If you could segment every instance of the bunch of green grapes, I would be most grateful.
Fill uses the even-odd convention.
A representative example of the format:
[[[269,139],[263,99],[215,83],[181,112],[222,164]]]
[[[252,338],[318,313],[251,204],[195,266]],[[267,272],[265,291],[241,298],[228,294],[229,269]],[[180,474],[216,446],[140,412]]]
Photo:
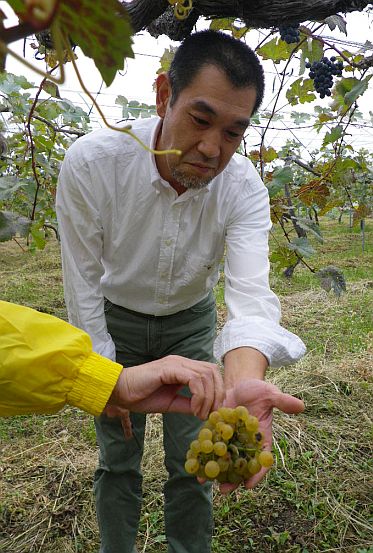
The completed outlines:
[[[222,407],[210,413],[209,417],[200,431],[197,439],[192,441],[186,455],[185,468],[186,472],[210,480],[216,479],[219,483],[227,483],[237,484],[248,479],[260,471],[262,467],[271,467],[274,461],[272,453],[262,449],[263,437],[259,429],[258,419],[250,414],[244,405],[234,408]]]

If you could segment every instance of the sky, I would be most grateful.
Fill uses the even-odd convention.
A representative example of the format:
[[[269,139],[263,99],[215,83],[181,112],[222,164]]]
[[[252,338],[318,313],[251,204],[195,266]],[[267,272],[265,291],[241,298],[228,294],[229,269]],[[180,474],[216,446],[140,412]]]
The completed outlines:
[[[110,87],[103,85],[101,77],[92,60],[78,53],[78,66],[87,87],[97,100],[110,123],[114,123],[121,119],[121,108],[115,105],[115,100],[119,94],[130,100],[137,100],[142,103],[153,104],[155,99],[153,85],[156,73],[160,66],[159,60],[166,48],[179,45],[163,35],[156,40],[144,31],[134,37],[133,49],[135,53],[135,58],[126,60],[125,69],[119,73]],[[327,107],[329,99],[325,100],[303,105],[297,108],[285,105],[286,101],[282,102],[283,121],[276,123],[276,129],[267,135],[268,140],[267,144],[279,149],[287,138],[296,138],[306,152],[320,147],[322,137],[309,129],[296,128],[290,116],[293,110],[312,113],[316,104]],[[369,40],[373,41],[373,26],[372,17],[356,12],[346,16],[347,26],[347,36],[337,30],[331,31],[327,29],[323,34],[341,40],[346,40],[362,44]],[[92,102],[82,91],[78,81],[72,70],[71,64],[67,64],[67,77],[64,85],[59,86],[61,96],[67,98],[87,111],[92,110]],[[370,127],[352,129],[351,142],[355,148],[364,147],[372,149],[373,139],[373,121],[369,120]],[[269,110],[274,97],[273,88],[278,80],[272,62],[264,62],[266,77],[266,92],[262,107]],[[40,77],[30,71],[14,59],[8,57],[6,70],[15,74],[22,74],[31,82],[40,83]],[[370,119],[369,111],[373,111],[373,81],[370,88],[359,102],[359,110],[363,113],[366,120]],[[260,129],[250,129],[248,142],[249,148],[255,148],[260,141]],[[248,44],[254,48],[267,31],[251,31],[248,36]],[[101,119],[93,110],[91,117],[95,126],[103,126]],[[30,47],[31,39],[28,39],[26,48],[27,58],[31,59],[33,51]],[[11,45],[21,55],[23,48],[23,41]],[[352,51],[358,51],[358,44],[349,47],[338,44],[339,49],[348,48]],[[0,8],[5,9],[5,13],[10,14],[7,4],[0,1]],[[43,62],[32,61],[39,64],[39,68],[44,68]],[[17,22],[9,18],[9,25]],[[289,84],[297,75],[289,78]],[[291,127],[291,131],[285,131],[285,127]],[[373,54],[372,49],[368,54]]]

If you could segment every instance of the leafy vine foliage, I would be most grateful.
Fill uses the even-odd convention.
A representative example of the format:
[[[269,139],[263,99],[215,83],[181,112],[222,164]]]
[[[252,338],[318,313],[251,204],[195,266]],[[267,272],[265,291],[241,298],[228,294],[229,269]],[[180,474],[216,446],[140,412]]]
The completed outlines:
[[[276,245],[271,254],[271,262],[289,278],[297,267],[306,266],[317,276],[322,287],[339,295],[345,288],[345,279],[337,267],[323,266],[321,255],[315,255],[324,241],[321,220],[325,215],[340,217],[347,210],[350,224],[360,224],[372,215],[372,152],[355,150],[349,136],[351,126],[364,123],[358,104],[369,87],[373,62],[373,45],[367,41],[365,48],[358,52],[338,46],[321,32],[326,28],[346,31],[346,22],[340,15],[327,15],[326,19],[317,23],[291,20],[287,27],[278,20],[256,47],[257,54],[264,62],[272,62],[278,75],[275,97],[270,107],[253,117],[249,133],[258,132],[259,144],[257,149],[248,151],[244,140],[241,153],[250,157],[256,165],[269,191],[271,202],[271,216],[276,230],[274,237]],[[65,152],[72,140],[90,130],[89,117],[84,111],[61,98],[53,74],[58,65],[71,60],[71,49],[67,44],[80,46],[85,54],[93,58],[106,84],[110,84],[118,70],[123,67],[124,58],[132,55],[130,22],[136,27],[137,18],[146,15],[150,32],[156,36],[163,33],[160,18],[174,25],[177,33],[188,32],[209,4],[198,0],[166,0],[149,4],[144,0],[138,0],[123,4],[116,0],[97,2],[90,0],[32,0],[32,5],[43,6],[52,23],[32,29],[36,35],[36,56],[43,57],[50,68],[38,87],[20,77],[4,72],[0,74],[0,109],[3,113],[3,140],[0,144],[0,241],[10,239],[18,234],[31,236],[31,247],[44,247],[46,229],[52,228],[58,234],[54,209],[54,198],[59,167]],[[316,151],[305,152],[296,140],[287,140],[278,151],[268,144],[270,130],[284,118],[279,107],[285,98],[294,111],[290,114],[295,127],[305,124],[316,133],[323,133],[322,147]],[[35,12],[30,13],[28,0],[11,0],[10,4],[21,17],[21,25],[10,31],[0,26],[0,36],[4,58],[11,51],[7,46],[21,31],[28,35]],[[212,17],[209,24],[212,29],[228,32],[241,39],[256,31],[246,25],[248,16],[246,7],[245,18],[229,17],[219,19]],[[122,107],[122,118],[129,121],[135,117],[148,117],[154,114],[154,107],[128,100],[120,95],[115,102]],[[176,48],[171,46],[163,55],[159,71],[166,71]],[[313,106],[313,112],[303,113],[298,108],[316,101],[321,104]],[[60,34],[69,54],[59,52],[58,43]],[[226,2],[221,4],[228,11],[234,3]],[[103,38],[102,30],[106,25],[109,30]],[[81,34],[82,16],[86,32]],[[288,79],[290,70],[296,78]],[[373,125],[373,112],[369,113]]]

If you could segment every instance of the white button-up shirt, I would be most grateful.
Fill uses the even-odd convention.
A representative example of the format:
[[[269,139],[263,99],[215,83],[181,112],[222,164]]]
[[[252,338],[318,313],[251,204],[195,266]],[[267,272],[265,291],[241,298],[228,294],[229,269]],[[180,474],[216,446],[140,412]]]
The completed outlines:
[[[57,191],[57,211],[61,238],[65,296],[70,322],[90,333],[95,351],[115,360],[115,348],[107,329],[104,313],[104,296],[113,303],[141,313],[159,316],[172,314],[192,306],[203,299],[218,281],[220,265],[224,257],[225,299],[227,310],[227,322],[216,340],[214,354],[221,360],[227,351],[242,346],[252,347],[262,352],[272,366],[280,366],[294,361],[304,354],[304,344],[297,336],[280,326],[280,306],[277,297],[269,288],[268,233],[271,228],[267,190],[251,162],[238,154],[234,155],[224,171],[201,190],[188,190],[180,195],[159,175],[153,155],[143,149],[139,143],[124,133],[102,129],[80,138],[69,148],[62,166]],[[133,125],[134,132],[146,144],[154,147],[160,124],[159,118],[137,120]]]

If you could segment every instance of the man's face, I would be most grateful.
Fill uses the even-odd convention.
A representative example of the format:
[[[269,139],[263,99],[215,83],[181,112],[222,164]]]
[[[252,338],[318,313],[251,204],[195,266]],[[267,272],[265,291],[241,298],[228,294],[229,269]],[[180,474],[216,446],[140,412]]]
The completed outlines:
[[[156,163],[161,176],[166,180],[181,194],[188,188],[203,188],[216,176],[222,172],[237,149],[248,125],[256,100],[256,91],[253,87],[235,88],[220,69],[214,66],[206,65],[199,72],[189,86],[180,93],[174,105],[170,107],[171,91],[167,74],[160,75],[157,80],[157,113],[163,120],[156,146],[158,150],[177,149],[183,151],[180,156],[172,154],[156,156]]]

